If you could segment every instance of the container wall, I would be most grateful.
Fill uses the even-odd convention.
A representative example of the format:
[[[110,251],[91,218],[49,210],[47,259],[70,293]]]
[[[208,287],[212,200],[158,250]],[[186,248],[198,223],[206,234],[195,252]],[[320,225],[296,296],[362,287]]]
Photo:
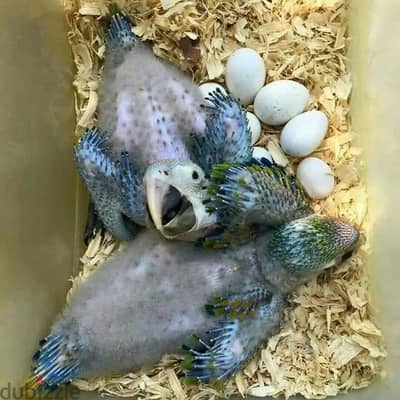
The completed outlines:
[[[389,355],[386,364],[387,377],[366,390],[350,393],[349,399],[374,400],[378,398],[389,400],[399,399],[400,393],[400,381],[397,376],[400,365],[400,298],[399,294],[400,274],[400,213],[399,209],[400,201],[400,115],[399,104],[400,82],[400,0],[354,0],[350,2],[351,27],[353,39],[350,60],[353,72],[352,118],[354,128],[365,151],[365,173],[370,198],[369,207],[370,218],[373,223],[372,253],[368,261],[368,265],[371,277],[371,293],[379,321],[384,333]]]
[[[0,135],[1,139],[0,180],[2,187],[0,201],[0,327],[0,387],[17,387],[29,372],[30,360],[39,339],[47,333],[50,324],[65,302],[65,295],[78,253],[75,248],[77,178],[72,158],[74,115],[72,80],[72,55],[66,39],[66,28],[61,1],[51,0],[2,0],[0,4],[0,93]],[[1,398],[7,398],[9,391],[3,390],[0,394]]]
[[[0,47],[2,51],[0,59],[0,136],[2,140],[0,163],[0,177],[3,187],[0,203],[1,230],[0,239],[0,389],[8,386],[17,387],[29,371],[30,359],[38,340],[46,334],[52,321],[64,304],[69,277],[76,268],[85,209],[79,206],[80,198],[71,152],[74,124],[72,82],[72,58],[66,39],[66,29],[61,0],[14,0],[0,2]],[[400,60],[400,0],[351,0],[351,25],[353,40],[351,59],[354,83],[352,103],[354,126],[366,151],[366,175],[370,196],[370,213],[375,223],[372,243],[373,251],[369,261],[372,280],[374,303],[379,309],[379,318],[384,330],[388,347],[387,378],[367,389],[349,394],[348,399],[399,399],[400,382],[396,377],[396,369],[400,368],[400,298],[398,294],[400,249],[399,242],[400,212],[396,206],[400,204],[400,160],[400,113],[398,104]],[[96,394],[82,394],[80,398],[99,398]],[[7,397],[7,392],[1,392],[0,397]]]

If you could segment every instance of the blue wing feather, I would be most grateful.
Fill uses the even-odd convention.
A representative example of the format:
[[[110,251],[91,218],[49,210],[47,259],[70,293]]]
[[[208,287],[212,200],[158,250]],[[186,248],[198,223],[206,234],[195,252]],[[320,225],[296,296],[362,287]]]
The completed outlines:
[[[212,380],[224,380],[229,378],[241,369],[265,339],[276,332],[280,322],[283,302],[281,297],[264,288],[259,287],[243,293],[216,299],[214,303],[206,306],[206,310],[213,315],[221,316],[215,328],[207,332],[205,340],[195,336],[192,346],[183,345],[183,349],[189,353],[188,357],[184,359],[181,365],[185,372],[186,377],[191,377],[203,382],[208,382]]]
[[[128,152],[123,152],[121,155],[121,159],[118,163],[119,168],[119,185],[122,193],[123,203],[124,201],[123,208],[126,215],[135,220],[145,222],[146,210],[144,188],[138,174],[130,160]]]
[[[251,144],[251,133],[248,124],[245,110],[243,110],[238,101],[228,94],[224,94],[218,87],[207,99],[212,104],[204,107],[207,113],[206,126],[206,133],[204,136],[192,135],[194,157],[197,163],[202,167],[206,174],[210,174],[212,166],[216,164],[235,162],[246,163],[250,162],[252,153]]]
[[[108,140],[107,135],[98,128],[88,129],[74,150],[75,158],[79,172],[90,193],[99,216],[106,227],[121,240],[129,240],[136,235],[137,225],[145,225],[145,203],[142,185],[133,166],[130,162],[126,153],[121,154],[121,160],[115,161],[108,152],[107,144]]]
[[[246,165],[238,163],[215,165],[212,170],[210,183],[208,190],[211,198],[207,206],[210,212],[216,212],[220,223],[229,226],[233,224],[246,225],[254,223],[274,226],[308,214],[308,207],[309,201],[308,197],[295,176],[289,174],[282,168],[265,159],[261,161],[256,161]]]
[[[40,342],[40,349],[34,355],[32,359],[33,363],[31,377],[25,383],[22,388],[24,394],[31,390],[35,395],[51,392],[56,389],[62,384],[69,383],[79,375],[80,365],[79,353],[83,347],[81,343],[71,343],[71,339],[66,336],[59,334],[52,334]]]
[[[133,34],[132,29],[132,25],[128,19],[121,13],[117,12],[111,16],[109,27],[107,33],[107,45],[114,47],[121,47],[125,49],[129,49],[133,47],[137,42],[139,40],[137,36]]]

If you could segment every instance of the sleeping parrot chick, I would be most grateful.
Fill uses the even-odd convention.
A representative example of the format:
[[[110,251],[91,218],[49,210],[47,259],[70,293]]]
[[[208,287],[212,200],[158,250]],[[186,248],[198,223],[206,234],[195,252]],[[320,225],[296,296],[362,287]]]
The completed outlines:
[[[144,232],[124,250],[100,267],[75,293],[34,356],[32,377],[27,381],[25,388],[48,391],[79,377],[101,376],[122,373],[158,362],[164,354],[182,352],[187,355],[181,367],[186,369],[185,375],[205,382],[229,378],[243,366],[263,342],[278,330],[285,296],[298,285],[316,276],[323,270],[339,263],[356,246],[359,234],[353,226],[337,220],[313,215],[291,222],[260,236],[255,240],[239,248],[223,250],[215,258],[215,251],[173,241],[166,241],[150,230]],[[187,340],[191,336],[193,340],[192,346]]]
[[[237,101],[227,95],[216,92],[212,106],[202,108],[203,99],[199,88],[181,71],[155,56],[150,47],[140,41],[132,32],[132,25],[121,13],[112,15],[107,37],[107,45],[102,85],[99,95],[98,120],[99,128],[88,129],[74,150],[76,162],[81,176],[90,193],[97,212],[104,225],[119,239],[130,240],[135,236],[139,226],[148,226],[150,219],[166,237],[193,240],[204,235],[215,223],[216,217],[210,214],[203,203],[207,196],[207,172],[203,167],[215,162],[245,162],[251,158],[250,133],[244,113]]]

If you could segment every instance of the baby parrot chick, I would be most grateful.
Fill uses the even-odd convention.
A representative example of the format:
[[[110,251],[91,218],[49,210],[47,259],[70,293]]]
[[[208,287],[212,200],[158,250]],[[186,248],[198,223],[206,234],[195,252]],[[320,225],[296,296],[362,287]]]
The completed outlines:
[[[192,133],[191,138],[192,158],[201,169],[200,171],[193,169],[192,165],[181,162],[179,167],[175,169],[176,161],[167,160],[149,168],[146,172],[144,182],[146,189],[149,211],[156,227],[166,238],[177,238],[181,234],[188,240],[204,237],[208,232],[212,232],[216,227],[217,215],[209,211],[206,206],[209,200],[207,189],[208,181],[212,168],[215,164],[236,162],[249,163],[252,157],[251,135],[248,125],[245,112],[234,98],[217,90],[209,95],[208,106],[202,106],[206,111],[206,130],[204,135]],[[171,189],[175,194],[175,204],[186,204],[190,207],[188,211],[175,206],[171,219],[168,215],[171,208],[167,194],[171,195]],[[164,175],[160,171],[175,171],[168,176]],[[181,186],[181,197],[174,188]],[[191,174],[192,180],[183,178]],[[179,171],[183,169],[186,173]],[[199,185],[200,176],[202,178]]]
[[[107,36],[107,46],[102,84],[99,95],[98,128],[89,129],[74,149],[75,158],[81,176],[90,193],[97,212],[106,227],[119,239],[130,240],[136,235],[139,226],[147,226],[152,219],[157,228],[168,237],[189,238],[184,235],[190,230],[194,237],[204,235],[215,222],[215,217],[207,212],[203,202],[207,196],[206,185],[206,174],[213,162],[232,162],[235,154],[241,154],[235,161],[242,162],[251,156],[250,135],[244,112],[237,101],[227,95],[215,93],[213,106],[201,108],[203,100],[200,90],[190,78],[173,66],[155,56],[150,47],[140,41],[132,32],[132,24],[120,13],[115,13],[111,18]]]
[[[349,224],[330,218],[312,215],[283,225],[258,237],[244,246],[220,251],[217,258],[213,250],[195,247],[188,243],[164,240],[150,230],[144,231],[122,251],[99,268],[74,294],[33,357],[32,375],[25,387],[39,391],[50,391],[79,377],[102,376],[122,373],[158,362],[164,354],[182,352],[186,357],[182,365],[187,376],[204,382],[227,379],[241,369],[262,343],[279,329],[285,296],[298,285],[316,276],[323,270],[339,263],[357,244],[359,232]]]
[[[139,226],[148,225],[145,188],[142,181],[147,167],[165,160],[177,160],[185,164],[190,173],[181,176],[181,182],[174,182],[178,189],[189,178],[193,185],[192,176],[195,171],[200,175],[196,183],[200,188],[204,186],[202,171],[190,159],[189,143],[191,133],[203,134],[205,127],[205,114],[200,108],[202,98],[198,89],[187,76],[173,66],[168,64],[155,56],[150,48],[141,42],[132,32],[132,25],[122,14],[116,13],[111,18],[107,36],[107,45],[102,85],[99,95],[98,122],[100,128],[89,129],[74,150],[75,156],[79,171],[91,195],[100,218],[108,229],[119,239],[128,240],[135,236]],[[175,163],[170,169],[163,169],[161,173],[172,174],[179,163]]]

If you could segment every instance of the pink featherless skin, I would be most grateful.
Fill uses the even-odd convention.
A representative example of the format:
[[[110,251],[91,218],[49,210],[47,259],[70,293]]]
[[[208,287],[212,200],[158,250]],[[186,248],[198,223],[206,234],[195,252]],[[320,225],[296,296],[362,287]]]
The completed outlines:
[[[103,85],[100,93],[99,112],[99,123],[103,130],[109,133],[114,151],[118,154],[122,151],[128,151],[136,165],[147,166],[161,160],[189,160],[190,156],[188,148],[191,133],[203,134],[205,130],[205,116],[200,107],[202,103],[202,96],[197,86],[193,84],[190,78],[173,66],[156,57],[150,48],[144,44],[138,42],[133,50],[126,53],[124,60],[118,66],[106,64],[105,68]]]

